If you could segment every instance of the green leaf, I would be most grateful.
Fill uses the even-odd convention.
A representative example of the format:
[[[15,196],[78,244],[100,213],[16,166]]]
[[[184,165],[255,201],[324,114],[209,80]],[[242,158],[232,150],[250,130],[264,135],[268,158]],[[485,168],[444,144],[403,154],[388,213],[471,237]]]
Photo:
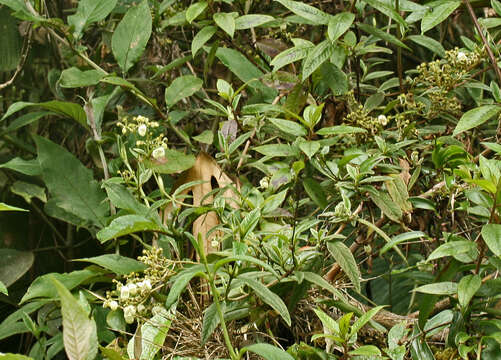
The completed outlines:
[[[485,242],[490,250],[497,256],[501,256],[501,224],[485,224],[482,228],[481,234]]]
[[[180,295],[184,290],[189,282],[196,276],[202,276],[205,274],[200,271],[203,268],[200,266],[195,266],[182,271],[171,280],[173,283],[171,287],[166,300],[165,307],[168,309],[177,301]]]
[[[10,188],[11,192],[24,198],[27,203],[31,203],[31,198],[37,198],[45,203],[47,199],[45,192],[45,188],[34,184],[21,181],[16,181]]]
[[[214,301],[204,312],[203,321],[202,325],[201,336],[201,344],[204,345],[217,327],[220,323],[220,319],[218,315],[216,303]],[[222,308],[224,314],[224,302],[220,304]]]
[[[186,75],[178,77],[166,88],[165,93],[165,100],[168,107],[171,107],[181,100],[192,95],[202,88],[203,82],[202,80],[194,76],[190,75]]]
[[[321,186],[317,181],[310,177],[304,179],[303,184],[306,192],[313,201],[322,209],[328,206],[327,196]]]
[[[317,316],[321,321],[322,325],[325,330],[329,330],[329,332],[333,335],[338,335],[340,334],[340,330],[339,325],[334,319],[326,314],[326,313],[319,309],[313,309]]]
[[[1,280],[0,283],[0,293],[6,295],[8,295],[8,291],[6,286]]]
[[[93,319],[89,319],[86,312],[79,303],[62,283],[52,277],[51,280],[59,295],[61,303],[61,307],[63,330],[63,335],[64,347],[66,354],[70,360],[93,360],[97,354],[98,346],[96,324]]]
[[[191,24],[191,22],[204,12],[205,9],[207,8],[208,4],[206,1],[202,1],[191,4],[186,11],[185,18],[186,16],[186,21]]]
[[[428,294],[439,295],[453,295],[457,293],[458,287],[457,283],[449,282],[436,282],[438,283],[429,284],[418,287],[412,291]]]
[[[28,212],[29,210],[24,209],[17,207],[6,204],[2,202],[0,202],[0,212],[5,211],[15,211]]]
[[[360,292],[360,279],[361,275],[355,259],[349,248],[343,243],[339,241],[332,241],[328,242],[327,246],[330,253],[351,281],[357,292]]]
[[[213,26],[207,26],[203,28],[193,37],[191,48],[192,56],[194,57],[200,49],[204,46],[207,41],[209,41],[216,32],[217,31],[217,27]]]
[[[275,57],[270,64],[273,66],[273,70],[274,72],[287,65],[300,60],[307,57],[308,55],[314,47],[314,44],[310,42],[305,42],[300,45],[297,45],[282,52],[275,56]]]
[[[40,276],[33,281],[19,303],[23,303],[29,300],[40,297],[43,298],[55,299],[57,296],[57,291],[51,284],[51,279],[55,278],[62,283],[69,290],[71,290],[82,283],[94,277],[100,276],[103,274],[90,270],[81,270],[68,273],[59,274],[57,273],[52,273]]]
[[[454,130],[453,135],[454,136],[483,124],[491,118],[495,116],[501,111],[501,107],[497,105],[485,105],[480,107],[470,110],[463,114],[456,127]]]
[[[241,30],[248,29],[262,25],[275,20],[273,16],[261,14],[248,14],[239,17],[235,19],[235,30]]]
[[[411,240],[418,238],[427,237],[426,233],[419,231],[412,231],[400,234],[393,237],[390,242],[386,243],[381,249],[379,253],[381,255],[382,255],[394,247],[403,242]]]
[[[141,326],[141,354],[139,360],[151,360],[155,359],[155,356],[164,345],[165,341],[167,335],[174,317],[171,312],[163,309],[161,312],[155,315]]]
[[[268,120],[279,129],[284,132],[291,135],[298,137],[307,135],[307,131],[306,130],[302,125],[298,123],[293,121],[275,118],[269,118]]]
[[[93,225],[99,227],[104,227],[105,219],[109,213],[109,204],[105,201],[106,196],[98,184],[93,178],[92,171],[84,166],[74,155],[70,153],[60,146],[40,136],[35,136],[35,141],[37,145],[39,162],[42,170],[42,176],[51,196],[46,206],[50,204],[75,217],[81,219],[74,225],[84,226]]]
[[[60,86],[64,88],[73,88],[90,86],[98,84],[105,75],[105,73],[96,70],[92,70],[82,71],[76,67],[72,67],[64,70],[61,74],[59,81]]]
[[[235,18],[234,13],[217,13],[213,15],[214,22],[231,37],[233,38],[235,30]]]
[[[257,80],[263,76],[263,72],[258,68],[243,55],[239,52],[233,49],[219,47],[216,52],[216,57],[234,74],[243,82],[248,84],[248,86],[253,93],[261,94],[263,102],[267,102],[271,103],[275,97],[277,93],[274,89],[267,87]]]
[[[321,146],[319,142],[317,141],[300,141],[298,145],[301,151],[307,155],[309,159],[310,159],[319,151]]]
[[[273,156],[282,157],[295,156],[299,153],[291,146],[286,144],[272,144],[268,145],[264,145],[258,146],[253,148],[253,150],[267,156]]]
[[[318,68],[328,59],[332,56],[336,48],[336,45],[327,39],[316,45],[314,49],[309,52],[303,64],[302,75],[302,80],[304,81]]]
[[[353,356],[371,357],[373,356],[377,357],[381,356],[381,352],[377,346],[371,345],[363,345],[358,348],[354,350],[349,351],[349,354]]]
[[[73,27],[74,32],[73,34],[75,38],[79,38],[83,30],[91,23],[100,21],[106,18],[116,6],[117,0],[109,0],[105,1],[99,0],[79,0],[77,10],[74,15],[68,16],[68,24]]]
[[[329,22],[328,27],[328,36],[331,41],[335,41],[349,29],[355,19],[355,15],[351,13],[347,12],[341,12],[332,17]]]
[[[302,2],[287,0],[275,0],[284,6],[295,14],[303,18],[308,20],[316,25],[327,25],[332,17],[317,8]]]
[[[316,285],[321,288],[322,288],[330,292],[338,299],[342,301],[347,301],[341,292],[338,290],[326,280],[323,277],[316,273],[310,272],[301,272],[301,273],[305,280]]]
[[[399,222],[403,215],[401,208],[396,204],[394,202],[391,198],[386,192],[374,190],[374,192],[371,192],[370,195],[371,200],[377,205],[384,214],[386,216],[390,219],[396,222]]]
[[[352,134],[361,133],[365,133],[368,131],[365,129],[351,126],[343,125],[338,125],[336,126],[328,127],[320,129],[316,133],[323,136],[336,135]]]
[[[357,334],[359,330],[377,314],[384,306],[378,306],[373,308],[366,312],[355,321],[351,327],[350,334],[350,336]]]
[[[427,260],[427,261],[431,261],[442,257],[449,256],[456,256],[461,254],[465,254],[473,252],[477,252],[477,246],[475,242],[468,240],[460,240],[458,241],[450,241],[441,245],[431,253]]]
[[[0,360],[33,360],[33,358],[31,357],[19,354],[5,353],[0,353]]]
[[[112,35],[111,44],[113,54],[123,72],[126,73],[139,59],[143,53],[151,35],[152,27],[152,21],[150,9],[147,0],[143,0],[141,3],[130,8],[120,22]]]
[[[388,2],[379,0],[365,0],[363,1],[376,9],[390,18],[394,20],[405,28],[409,27],[408,26],[404,19],[401,16],[395,9],[392,2]]]
[[[106,227],[100,230],[97,234],[97,238],[101,243],[133,233],[144,231],[152,231],[154,232],[163,231],[163,228],[154,222],[147,218],[143,216],[139,215],[125,215],[119,217],[115,219]]]
[[[339,96],[343,95],[347,93],[349,89],[348,79],[346,74],[335,65],[329,62],[325,62],[315,74],[314,73],[313,79],[315,87],[320,86],[321,83],[325,83],[329,87],[332,92],[333,96]]]
[[[478,290],[479,290],[482,284],[482,281],[479,275],[470,274],[463,277],[460,281],[458,285],[458,299],[459,303],[462,308],[466,308],[470,301]]]
[[[0,249],[0,280],[7,288],[11,285],[24,275],[32,266],[34,261],[34,254],[31,252],[20,251],[12,249]]]
[[[257,354],[262,357],[266,360],[295,360],[290,354],[279,348],[265,343],[258,343],[246,347],[242,349],[242,352],[246,352],[249,351],[253,353]]]
[[[421,22],[421,32],[422,34],[435,27],[446,19],[461,5],[461,1],[440,1],[434,3],[438,5],[436,5],[426,12]]]
[[[179,151],[174,150],[166,148],[164,158],[156,160],[150,159],[145,160],[145,165],[149,168],[158,173],[165,174],[169,174],[178,173],[186,170],[190,168],[194,165],[196,158],[191,154],[185,154]]]
[[[22,46],[23,46],[16,19],[10,15],[10,10],[5,7],[0,7],[0,45],[2,48],[2,55],[0,58],[0,72],[15,70],[21,60]]]
[[[423,35],[411,35],[406,38],[418,44],[431,51],[442,58],[445,57],[445,50],[441,43],[434,39],[430,37]]]
[[[260,282],[240,275],[237,279],[243,282],[250,287],[263,302],[267,304],[277,312],[283,319],[288,326],[291,326],[291,320],[289,312],[286,305],[280,297],[265,286]]]
[[[364,31],[372,35],[385,41],[406,49],[411,51],[411,49],[400,40],[393,35],[384,31],[380,29],[367,24],[363,24],[361,23],[357,25],[357,26]]]
[[[73,260],[75,261],[90,262],[98,265],[119,275],[125,275],[129,274],[133,272],[140,272],[144,271],[147,267],[145,264],[134,259],[122,256],[118,254],[107,254],[89,258],[84,258]]]
[[[109,199],[116,208],[124,209],[139,215],[147,216],[150,211],[150,209],[139,201],[131,193],[126,187],[120,184],[114,183],[110,181],[107,181],[103,183],[104,190],[105,189]]]

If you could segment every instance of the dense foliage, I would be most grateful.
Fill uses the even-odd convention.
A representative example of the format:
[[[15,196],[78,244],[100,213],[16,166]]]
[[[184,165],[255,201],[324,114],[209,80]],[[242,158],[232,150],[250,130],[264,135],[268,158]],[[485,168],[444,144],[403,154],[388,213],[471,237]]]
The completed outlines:
[[[0,352],[0,360],[23,359],[218,359],[501,359],[501,350],[501,126],[500,53],[501,1],[441,0],[422,2],[406,0],[297,1],[285,0],[0,0]]]

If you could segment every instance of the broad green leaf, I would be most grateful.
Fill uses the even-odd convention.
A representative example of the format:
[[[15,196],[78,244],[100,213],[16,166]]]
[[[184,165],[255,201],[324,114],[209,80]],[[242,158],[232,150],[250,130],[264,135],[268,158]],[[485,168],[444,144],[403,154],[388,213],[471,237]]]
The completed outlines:
[[[104,1],[100,0],[79,0],[77,10],[74,15],[68,16],[68,24],[73,27],[74,32],[73,34],[75,38],[79,38],[82,32],[86,26],[94,22],[100,21],[106,18],[116,6],[117,0],[108,0]]]
[[[0,293],[6,295],[8,295],[8,291],[6,286],[1,280],[0,283]]]
[[[482,284],[482,280],[479,275],[470,274],[463,277],[460,281],[458,285],[458,299],[459,303],[462,308],[466,308],[470,301],[478,290],[479,290]]]
[[[465,112],[454,129],[453,136],[455,136],[463,132],[479,126],[498,114],[501,110],[501,106],[495,105],[485,105]]]
[[[0,45],[2,48],[2,56],[0,56],[0,72],[15,70],[21,60],[22,46],[23,48],[22,38],[19,32],[17,21],[10,15],[11,11],[5,7],[0,7]]]
[[[349,29],[355,19],[355,15],[351,13],[347,12],[341,12],[330,19],[328,26],[328,36],[331,41],[335,41]]]
[[[125,186],[109,181],[103,183],[104,190],[105,189],[109,199],[115,207],[120,209],[124,209],[136,214],[145,216],[149,213],[150,209],[139,201]]]
[[[216,303],[214,301],[204,312],[201,334],[201,344],[204,345],[217,327],[220,323],[220,319],[218,315]],[[225,304],[223,301],[220,305],[224,315]]]
[[[235,19],[235,30],[241,30],[248,29],[262,25],[275,20],[273,16],[261,14],[248,14],[239,17]]]
[[[0,341],[8,337],[18,334],[29,332],[28,328],[26,326],[23,321],[23,316],[28,315],[36,311],[47,303],[46,299],[45,301],[34,301],[20,307],[16,310],[9,314],[0,324]],[[50,284],[48,285],[52,288]]]
[[[360,281],[361,275],[355,259],[349,248],[343,243],[339,241],[332,241],[328,242],[327,246],[330,253],[351,281],[357,292],[360,292]]]
[[[400,221],[403,215],[401,208],[396,204],[386,192],[380,191],[374,190],[376,191],[370,193],[370,197],[373,202],[377,205],[384,214],[386,216],[390,219],[396,222]]]
[[[250,287],[261,300],[275,310],[283,319],[288,326],[291,326],[291,320],[289,312],[286,305],[280,297],[265,286],[260,282],[253,279],[242,276],[240,276],[236,279],[238,279]]]
[[[381,249],[379,254],[382,255],[394,247],[403,242],[419,238],[425,237],[427,236],[424,232],[418,231],[412,231],[404,233],[395,236],[391,238],[391,242],[386,243]]]
[[[98,265],[119,275],[126,275],[134,272],[138,273],[144,271],[147,267],[145,264],[134,259],[122,256],[118,254],[107,254],[89,258],[84,258],[73,260],[75,261],[90,262]]]
[[[83,109],[79,104],[68,102],[55,100],[42,103],[20,102],[16,102],[9,107],[7,111],[0,120],[1,121],[15,113],[27,107],[40,107],[44,109],[49,110],[61,116],[71,118],[86,128],[88,128],[85,111]]]
[[[10,8],[15,11],[21,12],[26,11],[28,11],[26,7],[25,2],[22,0],[0,0],[0,4],[4,5]]]
[[[353,356],[371,357],[374,356],[377,358],[381,356],[381,352],[377,346],[373,345],[363,345],[358,348],[354,350],[349,351],[349,354]]]
[[[21,208],[6,204],[2,202],[0,202],[0,212],[5,211],[15,211],[28,212],[29,210]]]
[[[384,31],[380,29],[367,24],[362,24],[362,23],[357,25],[359,28],[368,33],[372,35],[385,41],[406,49],[409,50],[411,49],[400,40],[393,35]]]
[[[115,219],[106,227],[100,230],[97,234],[97,238],[101,243],[133,233],[144,231],[148,231],[159,232],[163,231],[163,228],[154,222],[147,218],[143,216],[139,215],[125,215],[119,217]]]
[[[93,360],[97,354],[98,346],[96,324],[93,319],[89,319],[86,311],[62,283],[53,277],[51,277],[52,284],[57,290],[61,303],[61,307],[63,330],[63,335],[64,347],[66,354],[70,360]]]
[[[453,1],[445,1],[436,2],[437,5],[428,10],[425,14],[421,21],[421,32],[422,34],[435,27],[439,24],[445,20],[461,5],[461,1]]]
[[[482,236],[489,249],[497,256],[501,256],[501,224],[485,224],[482,228]]]
[[[308,42],[297,45],[284,51],[275,56],[275,57],[270,64],[273,66],[273,70],[274,72],[287,65],[300,60],[307,57],[314,47],[314,44],[310,42]]]
[[[428,294],[437,295],[453,295],[457,293],[458,286],[457,283],[449,282],[438,282],[436,283],[428,284],[416,288],[412,291]]]
[[[281,157],[296,156],[298,152],[290,145],[284,144],[271,144],[269,145],[263,145],[253,148],[253,150],[258,152],[264,155]]]
[[[248,86],[253,93],[257,94],[261,94],[263,102],[267,102],[271,103],[275,97],[277,93],[275,90],[265,86],[258,79],[263,76],[263,72],[258,68],[243,55],[239,52],[233,49],[219,47],[216,52],[216,57],[234,74],[243,82],[248,84]]]
[[[168,107],[171,107],[181,100],[194,94],[202,88],[203,82],[202,80],[194,76],[190,75],[186,75],[178,77],[166,88],[165,93],[165,100]]]
[[[34,260],[34,254],[31,252],[20,251],[12,249],[0,249],[0,280],[7,288],[20,278],[30,269],[33,264]]]
[[[365,0],[363,1],[395,21],[404,27],[407,28],[408,26],[406,22],[397,11],[396,11],[392,2],[387,2],[379,0]]]
[[[262,213],[265,214],[269,214],[271,213],[279,207],[284,201],[286,197],[287,191],[288,190],[284,190],[276,194],[274,194],[270,196],[263,202],[262,209]]]
[[[126,73],[139,59],[143,53],[151,35],[152,27],[152,21],[150,9],[147,0],[144,0],[137,5],[130,8],[117,26],[112,36],[111,45],[113,54],[123,72]]]
[[[324,191],[320,184],[314,179],[309,177],[304,179],[303,183],[304,189],[305,187],[306,192],[313,201],[322,209],[323,209],[328,205],[327,196]]]
[[[336,48],[336,45],[327,39],[316,45],[314,49],[311,50],[306,58],[303,63],[302,76],[302,80],[304,81],[317,69],[328,59],[332,56]]]
[[[331,91],[334,96],[340,96],[345,94],[349,91],[349,87],[347,75],[335,65],[329,62],[325,62],[315,74],[314,72],[313,78],[314,86],[318,87],[322,84],[326,84]]]
[[[351,336],[355,334],[368,322],[385,306],[378,306],[373,308],[366,312],[355,321],[351,327],[350,333],[350,337]]]
[[[296,122],[288,120],[281,119],[275,118],[269,118],[268,120],[279,129],[284,132],[291,135],[299,137],[302,136],[306,136],[307,132],[305,128],[300,124]]]
[[[156,160],[152,159],[145,160],[145,165],[149,168],[158,173],[164,174],[168,174],[179,173],[186,170],[190,168],[194,165],[196,159],[194,155],[190,154],[185,154],[179,151],[171,149],[166,149],[164,157]]]
[[[406,38],[420,45],[436,54],[441,57],[445,57],[445,50],[441,43],[434,39],[430,37],[423,35],[411,35]]]
[[[207,26],[203,28],[193,37],[193,38],[191,46],[192,56],[195,57],[195,56],[200,49],[204,46],[207,41],[209,41],[216,32],[217,31],[217,27],[213,26]]]
[[[45,191],[45,188],[34,184],[22,181],[16,181],[10,188],[11,192],[24,198],[27,203],[31,203],[31,198],[37,198],[45,203],[47,199]]]
[[[204,273],[200,271],[203,268],[200,266],[196,266],[184,270],[177,274],[171,281],[173,283],[170,289],[166,301],[165,306],[168,310],[175,303],[188,284],[194,277],[199,276],[203,277]]]
[[[339,325],[334,319],[321,310],[319,309],[315,309],[316,308],[313,309],[318,318],[320,319],[323,326],[324,330],[328,330],[330,334],[334,335],[338,335],[340,334],[340,330]]]
[[[288,0],[275,0],[297,15],[303,18],[308,20],[312,23],[316,25],[327,25],[331,18],[331,16],[313,6],[307,4],[303,2],[294,1]]]
[[[90,86],[98,84],[105,75],[105,73],[95,70],[90,70],[82,71],[76,67],[72,67],[64,70],[61,74],[59,81],[60,86],[64,88],[73,88]]]
[[[361,133],[365,133],[368,131],[365,129],[351,126],[343,125],[338,125],[336,126],[328,127],[320,129],[316,133],[323,136],[336,135],[352,134]]]
[[[213,15],[214,22],[231,37],[235,36],[234,35],[235,29],[235,18],[234,13],[217,13]]]
[[[7,353],[0,353],[0,360],[33,360],[33,358],[31,357],[19,354]]]
[[[477,247],[475,242],[467,240],[460,240],[458,241],[450,241],[441,245],[431,253],[427,260],[428,261],[434,260],[442,257],[449,256],[453,256],[473,252],[477,252]]]
[[[28,113],[23,115],[17,118],[11,122],[3,132],[5,133],[9,132],[13,132],[23,127],[33,123],[37,121],[43,117],[50,115],[54,115],[56,114],[50,111],[36,111],[38,112]]]
[[[321,146],[319,142],[317,141],[300,141],[298,145],[301,151],[307,155],[309,159],[310,159],[319,151]]]
[[[246,347],[242,349],[242,351],[255,353],[262,357],[266,360],[295,360],[290,354],[279,348],[275,346],[265,343],[257,343]]]
[[[410,350],[413,360],[435,360],[435,357],[428,344],[422,336],[418,336],[421,334],[421,330],[419,328],[418,324],[415,324],[413,330],[411,339],[415,339],[411,343]]]
[[[60,282],[69,290],[71,290],[85,281],[98,276],[102,276],[102,273],[90,270],[80,270],[61,274],[57,273],[52,273],[40,276],[33,281],[24,295],[20,302],[21,303],[37,298],[44,298],[55,299],[57,296],[57,291],[51,284],[51,279],[55,278]]]
[[[320,275],[316,273],[310,272],[302,272],[302,276],[304,276],[304,279],[309,282],[314,284],[321,288],[322,288],[330,292],[339,300],[346,302],[346,300],[342,293],[338,290]]]
[[[185,18],[186,16],[186,21],[191,24],[191,22],[204,12],[208,5],[209,4],[205,1],[202,1],[191,4],[186,11]]]
[[[174,317],[170,311],[163,309],[161,312],[155,315],[141,326],[141,355],[139,360],[153,360],[158,352],[163,348],[165,341],[167,335]]]
[[[106,195],[99,185],[93,178],[92,171],[87,168],[73,155],[60,146],[40,136],[36,136],[35,141],[37,145],[39,162],[42,170],[42,176],[51,196],[49,201],[46,206],[50,203],[54,206],[80,220],[75,225],[87,226],[91,225],[99,227],[103,227],[105,223],[105,219],[109,213],[109,204],[105,201]]]

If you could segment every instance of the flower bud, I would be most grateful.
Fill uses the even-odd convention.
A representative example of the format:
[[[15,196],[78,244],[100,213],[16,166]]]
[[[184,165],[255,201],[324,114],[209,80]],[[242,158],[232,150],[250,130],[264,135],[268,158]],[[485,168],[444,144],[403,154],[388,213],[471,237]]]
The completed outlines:
[[[144,124],[140,124],[137,130],[137,131],[140,136],[143,137],[146,135],[147,130],[147,126]]]
[[[109,308],[113,311],[116,311],[117,310],[119,305],[117,301],[113,300],[111,300],[108,304]]]
[[[159,159],[165,156],[165,149],[161,146],[153,150],[152,155],[155,159]]]
[[[132,296],[136,295],[137,293],[138,288],[136,284],[132,283],[129,283],[128,286],[129,291]]]
[[[121,287],[120,292],[120,299],[125,300],[129,298],[130,294],[129,287],[126,285],[125,285]]]

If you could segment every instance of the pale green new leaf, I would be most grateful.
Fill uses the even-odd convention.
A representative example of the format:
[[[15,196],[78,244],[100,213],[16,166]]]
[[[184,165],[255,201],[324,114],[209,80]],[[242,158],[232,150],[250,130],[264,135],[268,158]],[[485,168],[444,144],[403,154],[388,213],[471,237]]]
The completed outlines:
[[[98,346],[96,324],[93,319],[88,318],[87,313],[63,284],[54,278],[51,278],[52,282],[60,297],[63,328],[63,336],[64,346],[66,354],[70,360],[93,360],[97,354]]]
[[[199,1],[201,2],[192,3],[194,4],[190,5],[186,11],[185,18],[186,16],[186,21],[191,24],[191,22],[204,12],[205,9],[207,8],[208,4],[206,1]]]
[[[449,282],[438,282],[436,283],[428,284],[416,288],[412,291],[428,294],[439,295],[452,295],[457,293],[458,286],[457,283]]]
[[[9,205],[2,202],[0,202],[0,212],[3,211],[18,211],[25,212],[30,211],[22,208],[21,208]]]
[[[8,291],[6,286],[5,285],[1,280],[0,282],[0,293],[3,294],[8,295]]]
[[[137,62],[143,53],[151,35],[152,27],[152,19],[150,9],[147,0],[143,0],[141,3],[130,8],[118,25],[113,34],[111,43],[112,47],[112,51],[121,69],[125,73]]]
[[[235,29],[235,18],[234,13],[217,13],[213,15],[214,22],[231,37],[235,36],[234,35]]]

